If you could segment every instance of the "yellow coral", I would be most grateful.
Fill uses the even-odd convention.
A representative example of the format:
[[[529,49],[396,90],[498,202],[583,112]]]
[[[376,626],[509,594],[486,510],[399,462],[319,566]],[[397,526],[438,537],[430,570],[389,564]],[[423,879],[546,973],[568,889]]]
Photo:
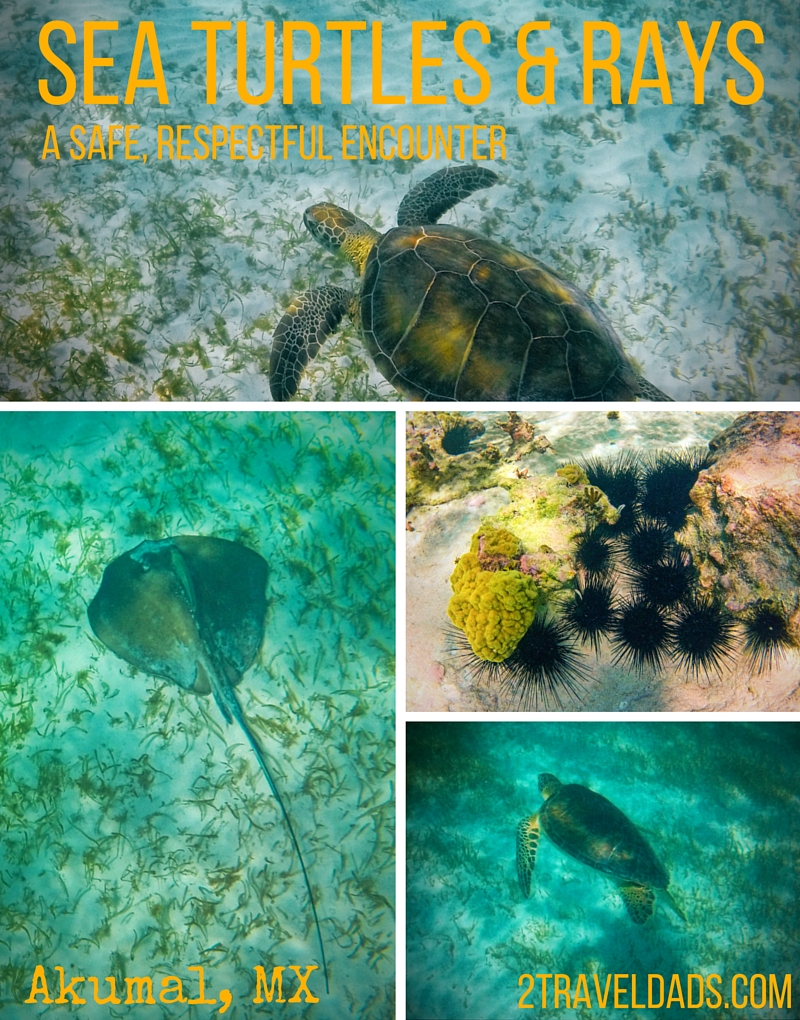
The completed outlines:
[[[496,662],[503,661],[511,654],[533,621],[536,607],[537,589],[531,577],[516,570],[485,571],[480,568],[476,551],[461,556],[450,579],[454,594],[448,606],[448,614],[452,622],[464,632],[475,654],[483,659]]]
[[[469,550],[474,553],[482,552],[485,556],[504,556],[510,559],[520,554],[520,541],[514,534],[503,528],[485,528],[473,534]]]

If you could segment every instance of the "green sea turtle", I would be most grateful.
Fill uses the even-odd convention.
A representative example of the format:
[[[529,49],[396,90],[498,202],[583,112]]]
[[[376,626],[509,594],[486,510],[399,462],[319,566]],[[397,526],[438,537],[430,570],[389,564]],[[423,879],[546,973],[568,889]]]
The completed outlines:
[[[360,323],[366,345],[380,372],[404,397],[427,400],[594,400],[671,399],[637,373],[608,319],[588,295],[543,263],[470,229],[437,224],[441,216],[475,191],[494,185],[500,177],[487,167],[466,165],[443,168],[414,187],[399,205],[397,226],[382,235],[349,211],[327,202],[306,209],[303,220],[313,237],[329,250],[341,249],[364,278],[358,291],[332,286],[308,290],[292,302],[275,330],[270,361],[270,386],[274,400],[286,400],[296,392],[303,370],[348,312]]]
[[[587,865],[610,875],[619,885],[621,894],[630,917],[637,925],[645,922],[653,915],[656,889],[661,890],[670,904],[684,921],[685,916],[668,892],[669,876],[645,838],[621,810],[603,796],[580,784],[562,784],[553,774],[543,773],[538,776],[539,789],[546,801],[537,813],[519,823],[517,833],[517,870],[521,888],[526,898],[530,893],[532,876],[541,828],[559,849]]]

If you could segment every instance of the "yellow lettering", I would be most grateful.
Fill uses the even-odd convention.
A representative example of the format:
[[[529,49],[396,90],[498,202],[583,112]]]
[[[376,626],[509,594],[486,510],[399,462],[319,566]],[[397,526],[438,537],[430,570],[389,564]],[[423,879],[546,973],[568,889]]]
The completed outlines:
[[[559,999],[563,996],[566,1001],[566,1008],[569,1009],[571,1004],[569,992],[570,984],[570,979],[568,975],[556,974],[554,980],[554,997],[553,1008],[557,1009],[559,1005]]]
[[[770,1007],[775,1002],[778,1009],[784,1008],[784,999],[786,999],[786,1009],[791,1009],[792,1004],[791,999],[791,995],[792,987],[790,974],[784,975],[783,987],[779,990],[776,975],[770,973],[769,980],[769,985]]]
[[[737,974],[733,976],[731,984],[731,1003],[734,1009],[744,1009],[748,1004],[747,996],[741,1001],[738,1000],[737,984],[740,982],[747,984],[747,979],[745,975],[741,974]]]
[[[719,1008],[722,1004],[722,996],[718,987],[713,987],[714,982],[717,986],[721,986],[722,980],[721,976],[716,974],[707,975],[706,982],[707,994],[707,1004],[710,1009],[714,1010]]]
[[[593,974],[593,978],[600,1008],[605,1008],[608,998],[610,990],[611,976],[607,975],[604,988],[604,992],[601,992],[599,978],[597,974]]]
[[[294,996],[287,1001],[291,1003],[298,1003],[302,1001],[300,997],[301,993],[305,993],[305,1001],[314,1003],[320,1000],[313,996],[307,984],[310,975],[314,970],[318,969],[317,965],[311,965],[305,968],[305,970],[302,974],[298,966],[290,965],[289,969],[295,972],[298,978],[299,984],[298,990]]]
[[[679,21],[678,26],[695,76],[694,89],[694,105],[704,105],[704,76],[721,22],[717,21],[712,22],[704,47],[702,54],[699,58],[687,21]]]
[[[485,101],[490,96],[491,84],[490,76],[483,65],[479,62],[467,51],[464,41],[464,37],[468,31],[478,31],[481,41],[484,45],[491,42],[491,36],[488,28],[481,21],[470,20],[461,23],[456,29],[454,39],[454,48],[458,56],[478,77],[481,87],[476,95],[470,95],[466,93],[462,80],[458,79],[453,81],[454,94],[458,101],[466,105],[479,104]]]
[[[32,981],[31,990],[29,998],[25,1000],[26,1005],[36,1003],[36,996],[43,995],[42,1002],[50,1005],[53,1001],[49,996],[45,973],[43,965],[37,965],[34,970]]]
[[[662,1007],[664,1002],[665,986],[663,976],[658,974],[650,974],[648,977],[648,1008],[653,1009],[658,1009]],[[659,998],[658,1002],[653,1002],[653,986],[654,980],[659,982]]]
[[[666,105],[672,105],[672,100],[667,71],[658,25],[656,21],[647,21],[643,23],[628,102],[632,105],[636,105],[640,87],[660,88],[662,96],[662,102]],[[652,43],[654,61],[658,77],[654,79],[643,79],[642,75],[647,54],[648,40]]]
[[[150,21],[143,21],[139,24],[124,102],[130,105],[134,100],[136,91],[140,88],[156,88],[160,105],[167,105],[169,101],[159,50],[154,22]],[[147,42],[154,75],[153,79],[139,79],[139,75],[145,42]]]
[[[103,999],[99,998],[99,981],[97,977],[91,976],[87,979],[94,987],[94,1000],[96,1004],[121,1004],[121,1000],[116,996],[116,982],[114,976],[109,976],[105,979],[108,983],[110,987],[110,995]]]
[[[590,1009],[592,1005],[589,992],[586,975],[582,973],[578,975],[575,996],[572,1003],[572,1009],[577,1009],[578,1004],[585,1005]]]
[[[265,87],[261,94],[256,96],[250,94],[247,87],[247,44],[246,39],[247,21],[237,21],[237,89],[240,100],[249,105],[260,105],[270,101],[274,91],[274,45],[275,37],[273,21],[267,22],[265,26]]]
[[[738,92],[735,79],[726,79],[726,86],[729,98],[738,105],[751,105],[759,100],[763,94],[764,88],[764,78],[759,68],[740,52],[738,46],[737,37],[740,31],[745,30],[752,32],[756,44],[763,45],[764,38],[762,29],[757,23],[750,21],[739,21],[732,25],[727,34],[727,46],[732,57],[753,77],[753,90],[748,96],[743,96]]]
[[[45,139],[41,158],[45,159],[48,154],[54,154],[57,160],[61,160],[55,128],[52,124],[47,127]]]
[[[194,149],[194,157],[199,160],[204,160],[208,158],[210,154],[210,149],[206,139],[200,136],[204,134],[207,138],[210,134],[209,129],[206,125],[196,125],[194,132],[194,137],[200,147]]]
[[[321,45],[320,35],[316,26],[309,22],[294,22],[288,21],[283,23],[283,102],[290,105],[293,101],[293,76],[295,69],[304,70],[309,74],[311,103],[321,104],[321,84],[319,71],[314,65],[320,53]],[[297,30],[305,32],[309,35],[309,55],[305,58],[299,59],[294,57],[294,34]]]
[[[143,1003],[150,1004],[154,1004],[152,979],[149,976],[143,977],[125,978],[127,988],[127,995],[125,1000],[125,1004]],[[136,986],[136,999],[133,998],[133,990]],[[146,991],[146,997],[143,999],[143,991]]]
[[[80,160],[86,155],[86,149],[81,136],[79,139],[78,134],[85,137],[85,129],[80,125],[73,125],[70,131],[70,138],[78,147],[77,152],[74,148],[70,148],[70,156],[75,160]]]
[[[206,31],[206,104],[211,105],[216,104],[217,90],[217,31],[226,31],[231,29],[231,21],[191,21],[191,30]]]
[[[94,92],[94,67],[108,67],[113,66],[114,61],[112,57],[97,58],[94,53],[94,36],[96,31],[117,31],[119,22],[113,21],[84,22],[84,104],[108,104],[113,105],[118,103],[118,96],[97,96]]]
[[[92,128],[88,151],[88,159],[92,159],[95,154],[100,154],[102,159],[106,160],[106,155],[103,138],[102,129],[99,124],[95,124]]]
[[[76,90],[76,77],[71,68],[52,51],[49,40],[53,31],[61,31],[65,33],[67,44],[76,44],[76,34],[74,29],[68,22],[57,20],[46,23],[39,32],[39,46],[42,54],[48,62],[54,66],[65,78],[65,88],[63,93],[59,95],[54,95],[50,92],[48,79],[39,79],[39,92],[42,99],[50,105],[63,105],[67,103],[74,97]]]
[[[174,158],[174,148],[173,144],[174,132],[171,126],[167,125],[158,125],[157,134],[157,158],[162,160],[162,149],[168,149],[168,158]]]
[[[412,104],[419,105],[441,105],[446,103],[446,97],[442,95],[436,96],[423,94],[423,88],[422,75],[424,67],[442,67],[442,58],[423,57],[422,47],[423,31],[442,31],[446,29],[446,21],[414,21],[412,25],[412,62],[411,66],[412,78]]]
[[[702,1006],[704,1002],[704,983],[702,975],[696,974],[687,974],[687,1006],[689,1009],[698,1008]],[[699,1000],[694,1002],[692,990],[694,981],[696,981],[699,987]]]
[[[372,103],[376,105],[381,104],[393,104],[398,105],[406,103],[405,97],[401,95],[384,95],[382,79],[383,75],[382,62],[382,22],[376,20],[372,25]]]
[[[611,78],[611,90],[612,104],[621,104],[621,81],[620,72],[614,65],[621,53],[621,37],[619,29],[612,22],[598,21],[585,21],[584,26],[584,60],[583,65],[584,83],[583,104],[593,104],[593,76],[595,70],[606,70]],[[611,36],[610,54],[607,58],[595,59],[593,48],[595,31],[605,31]]]
[[[506,160],[506,155],[505,141],[506,135],[505,128],[500,125],[490,125],[490,160],[498,159]],[[495,149],[499,150],[500,156],[495,156]]]
[[[164,1003],[185,1002],[187,1001],[183,993],[183,987],[181,979],[179,977],[171,975],[172,976],[166,976],[161,979],[161,991],[159,995],[159,1001]],[[171,997],[166,996],[168,991],[176,993]]]
[[[66,997],[67,994],[71,995],[73,1004],[86,1004],[86,1000],[80,997],[73,987],[77,983],[81,983],[85,981],[84,976],[77,976],[72,978],[68,985],[64,984],[65,976],[65,972],[63,967],[56,965],[55,970],[59,973],[60,987],[60,994],[58,998],[54,1000],[56,1004],[66,1004],[68,1001]]]
[[[138,145],[138,139],[133,137],[132,133],[140,128],[140,124],[129,124],[125,126],[125,160],[139,160],[141,157],[137,154],[131,153],[131,146]]]
[[[256,989],[255,996],[253,1000],[254,1004],[260,1004],[265,1001],[272,1002],[277,982],[277,995],[276,1002],[285,1002],[282,993],[282,974],[285,968],[281,966],[274,967],[272,971],[272,979],[271,986],[267,989],[267,982],[264,968],[260,966],[255,966],[256,978]],[[264,997],[262,997],[261,991],[263,985]]]
[[[341,104],[346,105],[351,104],[352,98],[352,32],[367,30],[366,21],[328,21],[325,28],[330,31],[340,31],[342,35],[341,76],[342,85],[341,90]]]
[[[679,1002],[681,1008],[685,1008],[685,1003],[679,975],[673,974],[671,979],[666,1006],[667,1009],[671,1008],[672,1002]]]
[[[550,29],[550,22],[529,22],[520,28],[517,38],[517,49],[524,62],[518,69],[517,80],[517,93],[521,101],[527,105],[537,105],[543,100],[549,105],[555,104],[555,79],[554,74],[555,68],[559,62],[553,47],[546,47],[544,57],[531,56],[527,49],[527,37],[533,31],[546,31]],[[528,69],[533,66],[542,66],[544,70],[544,92],[539,95],[533,95],[528,91],[527,80]]]
[[[236,131],[244,131],[245,126],[242,124],[240,125],[231,125],[230,130],[230,160],[243,161],[245,158],[245,154],[236,152],[236,145],[245,145],[245,138],[236,137]]]
[[[263,129],[258,125],[252,125],[248,128],[247,137],[247,154],[250,159],[258,160],[262,158],[263,154],[263,146],[259,145],[257,149],[254,149],[252,141],[254,133],[257,133],[259,137],[263,137]]]

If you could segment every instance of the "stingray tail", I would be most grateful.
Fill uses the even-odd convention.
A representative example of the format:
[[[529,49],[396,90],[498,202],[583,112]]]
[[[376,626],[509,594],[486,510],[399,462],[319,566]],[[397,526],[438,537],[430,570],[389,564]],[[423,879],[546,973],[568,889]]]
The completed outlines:
[[[233,718],[239,723],[262,769],[271,791],[279,806],[298,857],[309,898],[312,913],[316,929],[327,993],[329,994],[329,983],[327,966],[320,924],[310,880],[305,866],[300,846],[287,810],[273,779],[261,749],[247,723],[235,693],[227,683],[214,683],[215,698],[226,720],[230,722]]]

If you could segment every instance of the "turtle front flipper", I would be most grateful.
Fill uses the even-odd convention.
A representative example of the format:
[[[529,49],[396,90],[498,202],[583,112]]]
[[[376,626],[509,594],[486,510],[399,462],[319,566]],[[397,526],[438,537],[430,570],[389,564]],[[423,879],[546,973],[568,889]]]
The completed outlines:
[[[273,399],[279,401],[287,400],[296,393],[302,373],[305,367],[317,354],[322,344],[338,327],[344,315],[352,309],[355,300],[352,292],[340,287],[328,286],[323,288],[308,290],[293,300],[274,332],[270,361],[270,388]]]
[[[530,895],[532,875],[540,837],[538,813],[520,822],[517,829],[516,857],[518,878],[521,889],[526,898]]]
[[[445,168],[434,173],[412,189],[400,204],[397,217],[399,226],[418,226],[437,223],[441,216],[475,191],[493,186],[499,180],[499,176],[492,170],[474,165],[459,165]]]
[[[652,889],[642,885],[631,883],[621,885],[620,889],[622,897],[630,917],[634,923],[643,924],[651,917],[654,911],[655,895]]]

